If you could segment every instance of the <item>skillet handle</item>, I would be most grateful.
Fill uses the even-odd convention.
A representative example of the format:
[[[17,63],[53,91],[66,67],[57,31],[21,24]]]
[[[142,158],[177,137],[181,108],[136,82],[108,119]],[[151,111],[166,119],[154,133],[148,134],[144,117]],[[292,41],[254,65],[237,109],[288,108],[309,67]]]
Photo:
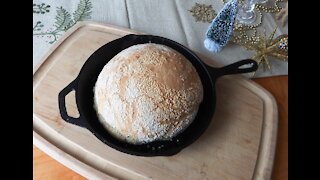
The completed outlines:
[[[217,68],[209,67],[211,76],[216,79],[220,77],[225,75],[236,74],[253,72],[257,70],[258,69],[258,65],[256,61],[251,59],[245,59],[223,67],[219,68]],[[240,66],[245,66],[243,65],[247,65],[250,67],[242,67]]]
[[[71,91],[75,90],[75,88],[77,84],[77,79],[75,79],[67,86],[62,90],[60,92],[58,96],[58,98],[60,114],[63,120],[67,121],[66,122],[86,128],[87,126],[86,122],[81,118],[81,115],[78,117],[77,118],[69,116],[67,112],[65,101],[66,94],[67,96]]]

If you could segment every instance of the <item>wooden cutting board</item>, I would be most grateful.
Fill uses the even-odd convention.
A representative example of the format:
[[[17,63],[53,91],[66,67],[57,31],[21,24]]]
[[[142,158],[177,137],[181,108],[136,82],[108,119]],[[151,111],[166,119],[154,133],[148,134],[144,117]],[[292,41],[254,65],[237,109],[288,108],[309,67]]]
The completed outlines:
[[[108,42],[128,34],[137,32],[108,25],[86,22],[82,22],[72,28],[57,42],[34,70],[33,81],[33,130],[34,144],[60,162],[73,170],[90,179],[186,179],[270,179],[272,170],[276,141],[278,117],[276,103],[271,94],[257,84],[238,75],[225,76],[217,81],[217,108],[211,124],[204,134],[194,143],[186,148],[176,155],[169,157],[138,157],[122,153],[111,148],[101,142],[88,130],[65,122],[60,116],[58,106],[58,93],[76,77],[87,58],[97,49]],[[77,115],[74,93],[67,96],[67,108],[71,115]],[[218,66],[213,60],[199,55],[207,64]]]

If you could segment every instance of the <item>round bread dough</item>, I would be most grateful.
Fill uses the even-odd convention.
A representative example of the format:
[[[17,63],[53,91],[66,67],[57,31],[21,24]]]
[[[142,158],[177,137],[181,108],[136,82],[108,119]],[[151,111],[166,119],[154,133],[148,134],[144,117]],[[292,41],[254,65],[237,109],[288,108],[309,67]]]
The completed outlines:
[[[194,120],[203,97],[203,87],[199,76],[192,64],[182,55],[178,52],[166,46],[152,43],[146,43],[132,46],[122,51],[115,56],[105,65],[98,78],[94,90],[94,104],[100,121],[107,130],[114,136],[129,143],[136,144],[141,144],[151,142],[157,140],[168,140],[184,130]]]

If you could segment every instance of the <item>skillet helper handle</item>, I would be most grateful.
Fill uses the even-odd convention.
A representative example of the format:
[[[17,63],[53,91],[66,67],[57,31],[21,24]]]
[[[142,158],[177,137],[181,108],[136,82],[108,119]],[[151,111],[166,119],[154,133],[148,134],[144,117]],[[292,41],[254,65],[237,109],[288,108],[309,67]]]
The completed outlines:
[[[68,95],[71,91],[75,90],[75,88],[77,84],[77,79],[75,79],[59,93],[58,98],[59,108],[60,114],[63,120],[64,120],[69,123],[80,126],[85,128],[86,127],[86,123],[85,122],[81,117],[81,115],[78,117],[77,118],[69,116],[67,112],[65,100],[66,95]]]
[[[214,76],[217,78],[225,75],[236,74],[247,73],[256,71],[258,69],[258,65],[256,61],[251,59],[245,59],[223,67],[219,68],[210,68],[214,70]],[[249,67],[241,67],[244,66],[246,65]]]

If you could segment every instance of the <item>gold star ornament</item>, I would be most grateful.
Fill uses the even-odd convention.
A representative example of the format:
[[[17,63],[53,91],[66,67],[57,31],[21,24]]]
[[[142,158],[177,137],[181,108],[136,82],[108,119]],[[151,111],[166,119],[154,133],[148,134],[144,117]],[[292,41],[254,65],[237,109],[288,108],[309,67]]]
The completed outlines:
[[[281,35],[274,39],[273,38],[276,31],[273,31],[268,39],[267,40],[266,35],[263,37],[259,38],[259,39],[256,46],[252,47],[256,52],[256,54],[252,58],[258,62],[258,64],[263,64],[264,70],[266,69],[266,65],[269,70],[271,69],[268,57],[274,57],[280,60],[288,62],[288,35],[286,34]]]

